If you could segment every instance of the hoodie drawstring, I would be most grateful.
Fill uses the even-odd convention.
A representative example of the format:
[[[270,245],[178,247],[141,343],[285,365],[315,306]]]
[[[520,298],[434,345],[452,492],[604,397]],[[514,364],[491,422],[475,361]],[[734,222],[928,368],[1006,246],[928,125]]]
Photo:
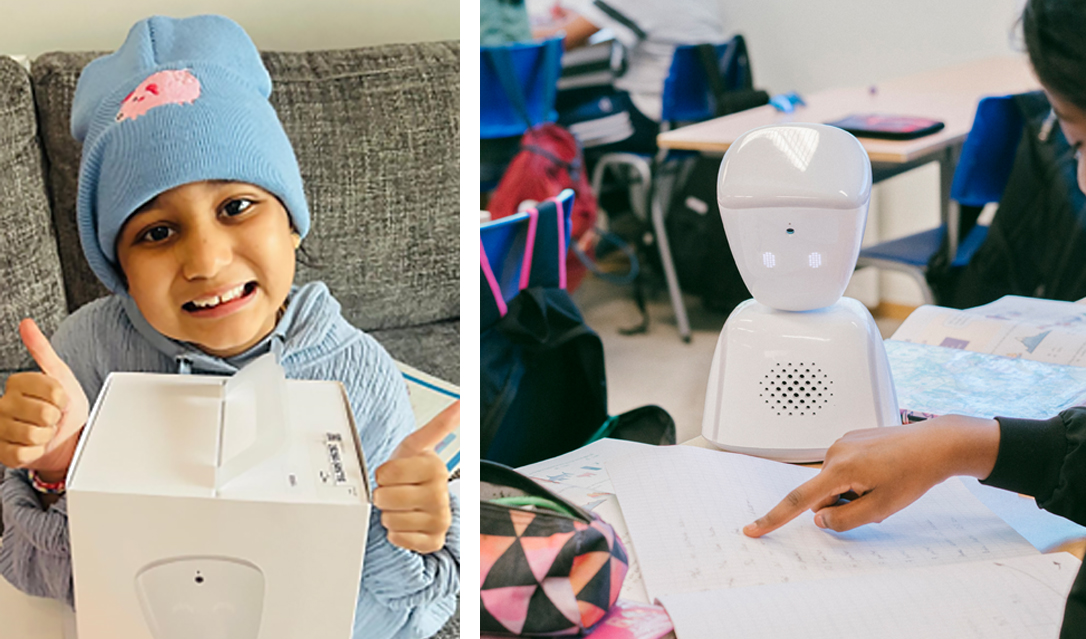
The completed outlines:
[[[190,375],[192,368],[192,362],[187,358],[183,356],[178,356],[176,359],[178,367],[178,374],[185,375]]]
[[[276,331],[272,336],[269,346],[269,350],[275,355],[276,362],[280,364],[282,363],[282,357],[284,350],[284,336]]]

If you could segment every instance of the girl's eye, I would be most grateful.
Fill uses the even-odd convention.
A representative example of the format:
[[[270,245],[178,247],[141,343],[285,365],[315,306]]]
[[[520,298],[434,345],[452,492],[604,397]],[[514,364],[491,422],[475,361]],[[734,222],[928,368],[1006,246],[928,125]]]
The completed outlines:
[[[232,217],[240,214],[252,207],[253,203],[252,201],[245,199],[236,199],[227,202],[223,208],[225,214]]]
[[[175,231],[167,226],[156,226],[149,229],[142,234],[140,241],[151,242],[160,242],[168,238]]]

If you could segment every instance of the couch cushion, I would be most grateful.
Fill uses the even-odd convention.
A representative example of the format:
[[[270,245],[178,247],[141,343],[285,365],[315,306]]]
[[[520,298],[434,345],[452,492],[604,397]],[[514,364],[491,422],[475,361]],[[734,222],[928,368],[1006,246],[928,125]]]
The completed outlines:
[[[380,342],[394,359],[405,363],[420,370],[457,385],[460,384],[459,368],[460,364],[459,350],[460,346],[460,321],[456,320],[417,327],[371,331],[372,336]]]
[[[56,243],[54,238],[44,177],[43,158],[38,136],[30,78],[25,69],[8,57],[0,55],[0,248],[0,278],[3,293],[0,297],[0,384],[12,372],[30,367],[34,364],[21,342],[17,328],[21,318],[33,317],[48,336],[67,313]]]
[[[381,46],[360,49],[294,53],[269,51],[262,55],[274,81],[272,100],[298,155],[314,222],[304,245],[318,268],[299,265],[298,282],[323,279],[343,306],[346,318],[364,331],[422,325],[459,317],[459,45],[455,42]],[[49,53],[34,61],[32,71],[54,199],[54,212],[71,310],[106,293],[91,273],[80,251],[74,216],[80,146],[69,135],[71,101],[81,68],[100,53]]]

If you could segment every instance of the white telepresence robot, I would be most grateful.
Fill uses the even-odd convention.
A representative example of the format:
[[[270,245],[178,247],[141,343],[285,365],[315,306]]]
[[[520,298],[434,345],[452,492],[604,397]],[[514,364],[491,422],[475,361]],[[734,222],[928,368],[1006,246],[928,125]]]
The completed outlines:
[[[718,176],[718,202],[728,241],[741,275],[754,297],[737,306],[726,321],[717,344],[708,381],[702,435],[721,449],[790,462],[822,461],[829,446],[845,432],[860,428],[901,424],[896,396],[882,339],[872,316],[861,302],[841,296],[854,270],[865,228],[872,182],[870,161],[860,143],[846,131],[825,125],[798,123],[760,127],[741,135],[725,153]]]

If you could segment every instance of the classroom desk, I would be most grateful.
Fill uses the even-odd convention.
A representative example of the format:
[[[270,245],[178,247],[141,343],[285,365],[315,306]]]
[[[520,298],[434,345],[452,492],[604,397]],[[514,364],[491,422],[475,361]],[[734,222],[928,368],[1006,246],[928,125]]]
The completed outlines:
[[[956,246],[957,226],[950,199],[950,188],[961,145],[971,128],[978,101],[984,96],[1012,94],[1038,90],[1040,86],[1024,54],[988,58],[906,76],[871,86],[827,89],[804,96],[807,107],[797,107],[793,113],[782,113],[767,105],[661,133],[656,139],[661,149],[696,151],[708,155],[722,155],[737,138],[748,130],[765,125],[797,122],[820,123],[837,120],[850,114],[873,113],[906,115],[931,118],[944,122],[944,129],[935,134],[908,141],[860,139],[872,162],[873,179],[876,183],[930,162],[937,162],[940,167],[940,210],[942,222],[949,222],[951,250]],[[689,326],[681,299],[676,297],[679,290],[670,259],[670,248],[664,235],[661,239],[661,248],[680,332],[684,339],[689,335]],[[654,214],[663,215],[662,205],[654,202]]]

